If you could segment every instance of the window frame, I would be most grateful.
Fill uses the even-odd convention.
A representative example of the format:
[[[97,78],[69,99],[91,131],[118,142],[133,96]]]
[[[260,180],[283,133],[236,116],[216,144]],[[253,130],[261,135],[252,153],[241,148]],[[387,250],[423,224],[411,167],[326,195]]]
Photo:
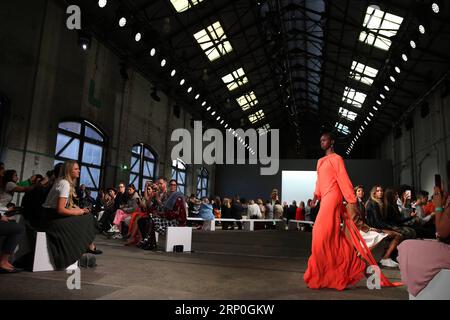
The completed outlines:
[[[79,186],[81,181],[81,171],[83,167],[86,167],[90,178],[96,188],[86,186],[87,189],[98,194],[102,187],[104,175],[103,171],[104,167],[107,142],[107,137],[102,129],[86,119],[66,119],[58,122],[57,129],[54,157],[54,163],[72,160],[76,161],[80,168],[80,178],[77,179],[77,186]],[[100,165],[83,162],[83,153],[85,142],[98,146],[102,148]],[[61,156],[60,155],[75,139],[79,139],[79,145],[77,159],[73,159]],[[62,128],[60,128],[60,124],[69,122],[80,124],[80,133],[76,133]],[[56,146],[58,142],[58,137],[59,133],[71,137],[71,139],[56,153]],[[100,141],[86,136],[86,127],[88,127],[98,134],[104,140]],[[89,168],[94,168],[99,170],[99,175],[98,184],[97,186]]]
[[[197,176],[197,186],[196,197],[199,199],[203,198],[208,196],[209,180],[209,172],[205,167],[201,167]],[[206,179],[206,186],[204,189],[203,186],[202,179]],[[198,188],[199,184],[200,181],[201,185],[200,183],[200,189]],[[204,191],[204,195],[203,193]]]
[[[175,179],[177,182],[177,191],[179,191],[185,194],[186,190],[187,167],[187,166],[181,159],[177,158],[178,159],[172,160],[171,169],[171,179]],[[180,173],[184,173],[184,183],[180,183],[179,178]],[[183,169],[178,167],[179,163],[183,165]],[[183,191],[180,190],[180,186],[183,186]],[[176,163],[174,166],[174,161],[176,161]]]
[[[150,146],[146,144],[141,142],[142,143],[135,143],[131,148],[130,169],[128,182],[134,184],[138,190],[143,192],[145,187],[144,182],[143,184],[144,179],[149,180],[155,181],[156,177],[158,158],[157,153]],[[153,163],[153,169],[152,176],[144,176],[144,161],[151,162]],[[138,158],[140,162],[139,165],[139,173],[132,172],[133,163],[132,162],[133,157]],[[145,156],[145,150],[147,150],[153,155],[153,159]],[[133,182],[130,181],[131,174],[135,174],[138,180],[136,186],[136,177]],[[133,151],[134,147],[141,147],[139,154]]]

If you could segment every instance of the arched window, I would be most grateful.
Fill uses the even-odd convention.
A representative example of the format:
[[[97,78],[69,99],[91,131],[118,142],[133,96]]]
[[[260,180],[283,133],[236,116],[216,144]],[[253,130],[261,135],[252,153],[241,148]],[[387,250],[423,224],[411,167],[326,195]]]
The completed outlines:
[[[91,190],[92,197],[96,198],[100,185],[104,160],[104,145],[105,135],[91,123],[85,120],[79,122],[75,121],[60,122],[57,131],[57,138],[55,152],[55,164],[61,162],[68,160],[76,160],[80,166],[80,172],[79,185],[84,184],[88,190]]]
[[[206,168],[202,167],[201,166],[197,179],[197,192],[196,197],[200,199],[204,197],[207,197],[209,178],[209,173]]]
[[[178,185],[178,191],[182,192],[183,194],[185,193],[186,179],[186,167],[185,163],[181,160],[177,159],[172,161],[172,179],[176,180]]]
[[[148,180],[155,180],[156,170],[157,157],[155,153],[151,151],[151,149],[143,144],[144,143],[140,143],[133,146],[132,149],[130,172],[129,182],[134,184],[138,190],[144,191],[145,185]]]

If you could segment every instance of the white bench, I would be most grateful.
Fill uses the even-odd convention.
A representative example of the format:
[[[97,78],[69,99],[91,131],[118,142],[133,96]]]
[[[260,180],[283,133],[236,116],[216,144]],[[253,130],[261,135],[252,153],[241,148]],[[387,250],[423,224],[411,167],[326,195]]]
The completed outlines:
[[[289,220],[288,226],[288,230],[297,230],[301,227],[298,225],[302,224],[303,225],[307,224],[313,226],[314,224],[314,222],[313,221],[299,220]]]
[[[254,231],[254,226],[255,222],[258,223],[263,222],[267,223],[268,222],[276,222],[280,224],[284,224],[284,220],[282,219],[239,219],[241,220],[230,218],[217,218],[213,220],[204,220],[203,218],[195,217],[188,217],[187,220],[190,221],[202,221],[206,223],[210,224],[209,230],[211,231],[215,231],[215,222],[241,222],[244,230],[253,231]]]
[[[236,221],[241,221],[241,222],[243,225],[243,229],[246,230],[250,231],[254,231],[254,227],[255,223],[261,223],[276,222],[276,223],[284,225],[284,220],[280,219],[242,219]]]
[[[183,245],[183,252],[191,252],[192,236],[192,227],[168,227],[166,231],[166,235],[160,237],[161,241],[166,243],[163,244],[166,252],[173,252],[174,246],[179,245]]]
[[[37,232],[34,259],[32,272],[47,271],[54,271],[55,269],[51,261],[50,256],[49,250],[48,250],[46,234],[45,232]],[[66,270],[73,270],[78,268],[78,261],[66,268]]]
[[[437,273],[433,279],[428,283],[426,287],[421,290],[418,295],[414,297],[412,294],[409,294],[409,300],[450,300],[450,269],[443,269],[438,273]]]

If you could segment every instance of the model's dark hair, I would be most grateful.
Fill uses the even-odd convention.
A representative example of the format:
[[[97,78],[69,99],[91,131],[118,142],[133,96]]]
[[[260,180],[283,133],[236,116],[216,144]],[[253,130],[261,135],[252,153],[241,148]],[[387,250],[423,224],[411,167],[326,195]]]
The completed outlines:
[[[325,135],[329,137],[331,139],[329,140],[335,141],[335,135],[330,131],[326,130],[322,132],[321,135],[321,136]]]

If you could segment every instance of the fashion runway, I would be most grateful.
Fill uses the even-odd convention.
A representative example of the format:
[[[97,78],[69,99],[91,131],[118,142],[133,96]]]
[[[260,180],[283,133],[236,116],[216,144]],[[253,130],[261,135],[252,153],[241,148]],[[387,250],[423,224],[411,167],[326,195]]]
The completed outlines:
[[[70,275],[62,271],[33,273],[27,272],[0,276],[0,299],[124,299],[201,300],[205,299],[234,300],[255,300],[342,299],[387,300],[408,299],[408,295],[405,287],[369,290],[363,280],[356,287],[340,292],[333,290],[309,290],[303,281],[303,277],[310,252],[311,236],[309,232],[267,230],[249,232],[240,230],[207,232],[193,230],[193,253],[172,253],[145,251],[138,248],[124,246],[124,240],[107,240],[103,235],[97,235],[96,244],[105,253],[97,257],[97,267],[92,269],[81,269],[81,289],[68,290],[66,282]],[[399,270],[382,270],[391,281],[399,281],[400,276]]]

